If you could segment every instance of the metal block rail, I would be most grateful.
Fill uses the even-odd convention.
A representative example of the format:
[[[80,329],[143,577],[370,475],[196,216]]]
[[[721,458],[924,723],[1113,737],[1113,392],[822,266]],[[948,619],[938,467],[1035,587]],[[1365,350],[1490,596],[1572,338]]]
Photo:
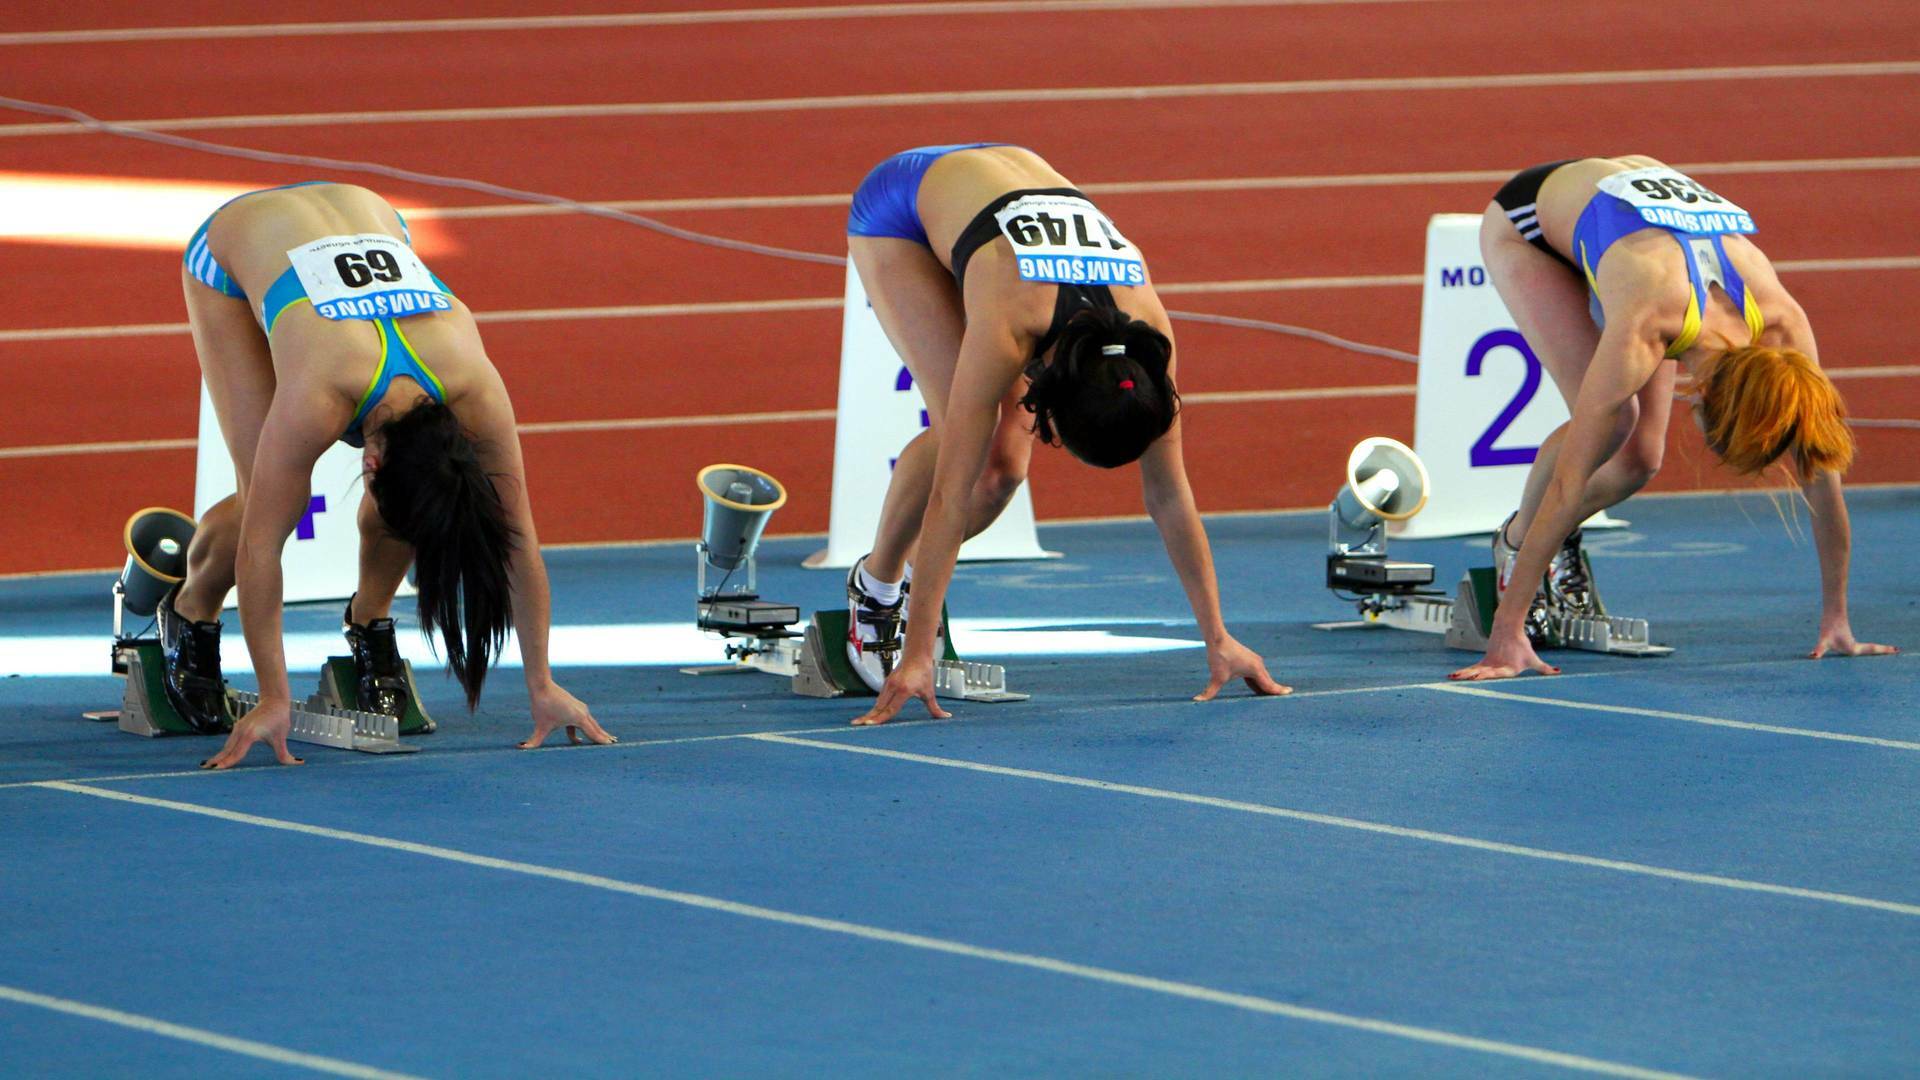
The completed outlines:
[[[420,747],[403,743],[400,739],[400,719],[388,715],[346,708],[329,704],[316,695],[304,705],[292,706],[289,740],[375,754],[416,753]],[[235,704],[236,715],[241,716],[259,704],[258,693],[234,690],[228,692]]]
[[[847,637],[848,614],[844,610],[816,612],[806,629],[797,672],[792,681],[793,692],[804,696],[830,698],[854,695],[872,696],[872,692],[854,671],[842,644]],[[948,645],[947,657],[936,662],[934,678],[937,697],[985,703],[1001,703],[1028,700],[1032,695],[1007,690],[1006,669],[1001,665],[960,660]]]

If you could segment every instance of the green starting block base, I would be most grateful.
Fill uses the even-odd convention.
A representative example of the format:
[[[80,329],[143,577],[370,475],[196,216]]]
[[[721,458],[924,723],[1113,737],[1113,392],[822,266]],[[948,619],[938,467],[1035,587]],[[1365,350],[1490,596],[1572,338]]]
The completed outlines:
[[[84,714],[88,719],[115,720],[120,730],[146,737],[206,734],[193,727],[173,709],[163,689],[164,661],[158,640],[142,639],[121,644],[116,658],[127,674],[120,710]],[[324,700],[324,694],[316,694],[304,704],[292,707],[289,740],[371,753],[412,753],[420,748],[399,742],[404,722],[393,717],[337,705]],[[259,702],[257,694],[229,689],[227,693],[228,725]],[[351,680],[351,658],[333,658],[328,667],[344,659]]]
[[[1648,620],[1607,615],[1596,591],[1594,614],[1578,614],[1549,607],[1538,621],[1537,632],[1531,635],[1536,648],[1567,648],[1632,657],[1656,657],[1672,654],[1673,647],[1651,643]],[[1485,652],[1498,600],[1493,568],[1472,568],[1460,579],[1445,640],[1450,647],[1475,652]],[[1592,581],[1591,567],[1587,567],[1588,581]]]
[[[357,672],[351,656],[331,656],[321,671],[318,691],[308,703],[336,709],[359,710],[363,707],[359,699]],[[403,660],[408,698],[406,713],[399,718],[398,735],[430,734],[436,730],[436,725],[421,707],[410,661]]]
[[[843,609],[815,612],[807,626],[799,660],[799,669],[792,682],[794,692],[806,697],[876,696],[855,671],[844,650],[849,628],[849,613]],[[1004,665],[962,661],[953,649],[944,611],[941,632],[944,656],[935,665],[935,692],[938,697],[988,703],[1028,700],[1032,695],[1007,691]]]
[[[88,714],[90,718],[115,719],[120,730],[145,737],[182,734],[189,735],[202,734],[175,711],[166,697],[163,682],[165,668],[160,643],[156,640],[144,639],[124,644],[119,651],[119,659],[126,669],[126,685],[121,708],[117,713]],[[231,726],[233,717],[230,705],[227,727]]]

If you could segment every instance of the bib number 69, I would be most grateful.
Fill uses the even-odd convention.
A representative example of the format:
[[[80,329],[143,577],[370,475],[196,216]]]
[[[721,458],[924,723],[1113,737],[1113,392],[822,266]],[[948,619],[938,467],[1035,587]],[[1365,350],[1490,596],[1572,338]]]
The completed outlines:
[[[401,267],[391,252],[378,248],[373,248],[363,253],[345,252],[334,257],[333,264],[343,284],[351,288],[365,287],[376,280],[387,283],[399,282],[403,276]]]

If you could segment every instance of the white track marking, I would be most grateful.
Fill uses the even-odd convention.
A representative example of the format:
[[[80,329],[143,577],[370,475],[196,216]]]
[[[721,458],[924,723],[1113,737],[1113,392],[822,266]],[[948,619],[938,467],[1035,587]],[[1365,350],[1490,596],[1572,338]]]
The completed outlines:
[[[696,317],[717,315],[839,310],[844,304],[841,296],[540,309],[513,309],[474,313],[477,324],[606,319]],[[1345,275],[1165,283],[1155,286],[1162,293],[1198,295],[1316,290],[1321,289],[1418,287],[1421,275]],[[188,334],[191,328],[187,322],[54,327],[0,330],[0,344],[9,343]],[[1793,273],[1920,269],[1920,256],[1873,257],[1774,261],[1776,270]],[[1908,374],[1911,367],[1887,366],[1855,369],[1883,374]],[[1828,368],[1835,378],[1848,368]]]
[[[1673,1078],[1683,1075],[1546,1049],[1287,1003],[1277,1000],[1033,954],[974,945],[949,939],[804,914],[554,867],[492,857],[449,848],[62,782],[46,782],[42,788],[202,816],[218,820],[356,844],[459,864],[608,891],[717,913],[1032,970],[1258,1013],[1598,1074],[1642,1078]]]
[[[1029,770],[879,748],[798,738],[783,733],[752,736],[758,741],[879,757],[949,768],[1272,817],[1502,854],[1749,892],[1756,892],[1883,911],[1908,916],[1920,916],[1920,905],[1674,869],[1647,864],[1520,845],[1262,804],[1042,771]]]
[[[399,1073],[238,1037],[64,998],[41,994],[0,983],[0,1000],[107,1023],[153,1035],[195,1044],[267,1062],[362,1080],[418,1080],[409,1074]],[[84,1060],[75,1057],[68,1064],[84,1069]]]
[[[1334,189],[1356,187],[1461,184],[1498,184],[1513,175],[1511,170],[1495,170],[1270,176],[1091,183],[1077,185],[1089,195]],[[672,198],[600,201],[592,205],[636,213],[757,209],[795,209],[848,206],[851,193],[778,196],[725,196],[706,198]],[[1920,156],[1898,156],[1687,163],[1673,166],[1681,171],[1699,175],[1902,170],[1920,169]],[[407,209],[408,220],[439,219],[482,219],[569,214],[578,212],[569,207],[523,203]]]
[[[518,430],[523,436],[604,431],[669,430],[747,424],[826,422],[838,416],[835,408],[818,409],[534,422],[520,424]],[[1294,401],[1413,396],[1416,384],[1371,385],[1243,391],[1197,392],[1183,395],[1181,400],[1189,405],[1266,403]],[[196,448],[197,439],[168,439],[24,446],[0,448],[0,460],[103,454],[170,451]]]
[[[742,424],[822,422],[836,418],[836,409],[820,409],[530,422],[518,426],[522,435],[562,434],[583,432],[685,429]],[[1236,391],[1199,391],[1181,395],[1186,404],[1241,404],[1415,396],[1417,384],[1371,384],[1363,385]],[[95,454],[169,451],[195,448],[196,439],[167,439],[9,447],[0,448],[0,460]],[[1831,379],[1903,377],[1920,376],[1920,365],[1895,365],[1874,367],[1828,369]]]
[[[357,125],[484,122],[597,118],[740,114],[885,108],[950,108],[955,106],[1278,96],[1309,94],[1375,93],[1837,78],[1896,77],[1920,74],[1920,60],[1588,71],[1208,83],[914,92],[699,101],[633,102],[212,116],[112,121],[123,126],[152,131],[191,131]],[[91,129],[70,121],[0,125],[0,138],[84,134]]]
[[[182,439],[136,440],[120,442],[101,442],[12,447],[0,447],[0,460],[20,459],[113,453],[154,452],[197,448],[197,438]]]
[[[1555,699],[1493,690],[1483,687],[1450,682],[1431,684],[1428,688],[1437,691],[1550,707],[1609,713],[1679,721],[1696,724],[1822,740],[1852,743],[1909,751],[1920,751],[1920,743],[1821,730],[1772,725],[1660,710]]]
[[[0,33],[0,46],[277,37],[418,33],[528,32],[532,31],[944,16],[1221,8],[1276,7],[1432,2],[1428,0],[963,0],[938,3],[910,2],[577,15],[350,21],[39,31]]]

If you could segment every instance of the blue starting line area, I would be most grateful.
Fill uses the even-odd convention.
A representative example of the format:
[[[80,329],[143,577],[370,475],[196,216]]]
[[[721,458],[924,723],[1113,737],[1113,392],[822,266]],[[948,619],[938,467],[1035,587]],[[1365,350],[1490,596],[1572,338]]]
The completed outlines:
[[[1615,512],[1632,524],[1587,541],[1610,607],[1646,618],[1674,654],[1652,660],[1557,651],[1565,675],[1458,687],[1444,677],[1471,659],[1429,633],[1313,630],[1352,611],[1325,590],[1325,515],[1228,516],[1209,521],[1230,625],[1297,694],[1189,703],[1205,681],[1203,651],[1151,525],[1139,521],[1042,529],[1064,560],[964,566],[950,602],[961,654],[1005,664],[1025,703],[949,702],[956,719],[851,729],[862,700],[798,698],[776,675],[685,676],[679,666],[721,660],[719,640],[695,634],[689,546],[553,550],[559,676],[622,741],[616,747],[514,751],[528,726],[518,668],[497,669],[474,716],[419,643],[402,637],[439,730],[402,758],[302,746],[307,766],[198,773],[211,738],[137,739],[79,714],[117,705],[121,682],[107,674],[110,574],[0,582],[0,1075],[258,1076],[795,1075],[1901,1075],[1920,1061],[1920,669],[1911,656],[1810,662],[1820,595],[1804,514],[1757,494],[1637,499]],[[1854,491],[1853,626],[1861,638],[1920,649],[1920,488]],[[760,547],[760,592],[811,610],[839,602],[840,577],[797,568],[812,542],[777,540]],[[288,613],[297,686],[339,642],[336,604]],[[1433,562],[1444,585],[1488,558],[1481,539],[1395,543],[1394,556]],[[251,686],[231,627],[229,672]]]

